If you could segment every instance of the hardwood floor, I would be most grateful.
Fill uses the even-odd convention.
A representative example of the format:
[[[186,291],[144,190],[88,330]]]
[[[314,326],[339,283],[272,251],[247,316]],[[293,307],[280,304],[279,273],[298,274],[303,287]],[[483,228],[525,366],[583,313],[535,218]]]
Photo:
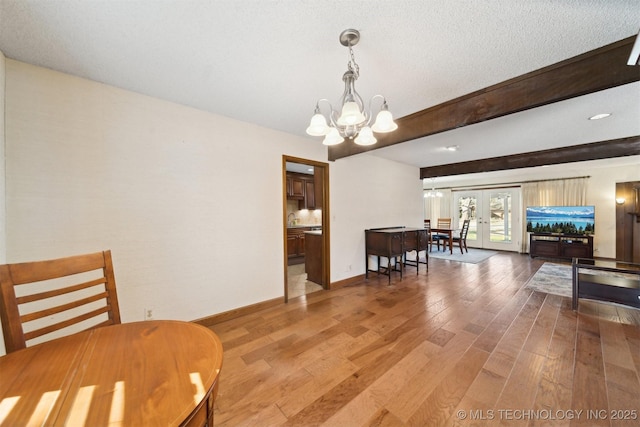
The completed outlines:
[[[475,425],[640,426],[640,310],[581,300],[579,313],[572,312],[569,298],[530,291],[523,286],[544,262],[514,253],[500,253],[479,264],[460,263],[431,258],[428,271],[408,268],[402,280],[396,274],[389,287],[385,276],[370,275],[369,281],[332,291],[318,292],[263,311],[212,326],[223,342],[225,352],[219,392],[215,405],[215,426],[255,425],[260,426],[470,426]]]

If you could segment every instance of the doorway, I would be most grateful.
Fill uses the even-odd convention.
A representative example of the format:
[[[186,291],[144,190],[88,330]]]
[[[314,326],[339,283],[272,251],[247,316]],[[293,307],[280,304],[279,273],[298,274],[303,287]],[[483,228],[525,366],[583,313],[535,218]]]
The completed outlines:
[[[288,156],[283,156],[282,161],[283,190],[284,258],[284,289],[285,301],[314,292],[330,288],[329,249],[329,164],[311,160]]]
[[[621,261],[635,263],[640,263],[640,181],[616,183],[616,260]]]
[[[453,192],[454,198],[454,227],[460,229],[464,220],[470,220],[467,242],[468,246],[478,248],[511,251],[518,251],[520,245],[519,232],[521,228],[519,208],[520,194],[520,188],[493,188],[480,190],[458,191]]]

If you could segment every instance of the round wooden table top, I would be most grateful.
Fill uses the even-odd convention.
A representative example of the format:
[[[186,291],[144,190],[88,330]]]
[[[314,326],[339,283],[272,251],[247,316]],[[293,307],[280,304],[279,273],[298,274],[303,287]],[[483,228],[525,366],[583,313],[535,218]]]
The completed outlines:
[[[216,386],[223,359],[223,351],[221,341],[210,329],[193,323],[177,321],[147,321],[116,325],[94,329],[40,344],[0,357],[0,425],[122,425],[130,426],[153,425],[179,425],[187,419]]]

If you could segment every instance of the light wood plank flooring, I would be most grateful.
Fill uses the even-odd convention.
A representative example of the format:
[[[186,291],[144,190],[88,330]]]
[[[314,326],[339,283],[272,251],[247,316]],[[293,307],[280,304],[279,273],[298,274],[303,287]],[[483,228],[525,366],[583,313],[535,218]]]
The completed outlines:
[[[370,275],[368,282],[300,297],[279,306],[210,327],[221,337],[225,351],[219,391],[215,406],[215,426],[253,426],[461,426],[484,425],[571,426],[639,426],[640,418],[640,310],[581,300],[579,313],[572,312],[569,298],[530,291],[523,286],[544,261],[513,253],[500,253],[477,265],[434,259],[429,260],[429,272],[408,267],[402,280],[396,274],[389,287],[385,276]]]

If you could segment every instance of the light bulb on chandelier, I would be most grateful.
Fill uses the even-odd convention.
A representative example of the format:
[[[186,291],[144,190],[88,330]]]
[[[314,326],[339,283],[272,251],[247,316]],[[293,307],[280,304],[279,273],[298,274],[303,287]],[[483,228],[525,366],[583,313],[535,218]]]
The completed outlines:
[[[385,133],[393,131],[398,127],[388,109],[386,99],[381,95],[375,95],[370,99],[368,111],[366,110],[362,99],[355,89],[355,82],[359,76],[359,67],[355,60],[352,47],[358,43],[360,36],[359,31],[352,29],[347,29],[340,34],[340,43],[349,48],[349,60],[346,71],[343,76],[345,88],[340,101],[341,107],[340,112],[336,111],[327,99],[318,100],[309,126],[306,130],[307,134],[314,136],[324,136],[323,145],[335,145],[343,142],[345,138],[353,139],[357,145],[371,145],[377,142],[373,132],[380,133]],[[381,97],[382,104],[373,124],[370,126],[372,116],[371,107],[373,100]],[[326,102],[329,106],[328,120],[321,112],[320,105],[322,101]]]
[[[432,190],[425,193],[424,194],[424,198],[439,198],[443,197],[443,193],[440,191],[436,191],[435,188],[435,178],[431,178],[432,186]]]

